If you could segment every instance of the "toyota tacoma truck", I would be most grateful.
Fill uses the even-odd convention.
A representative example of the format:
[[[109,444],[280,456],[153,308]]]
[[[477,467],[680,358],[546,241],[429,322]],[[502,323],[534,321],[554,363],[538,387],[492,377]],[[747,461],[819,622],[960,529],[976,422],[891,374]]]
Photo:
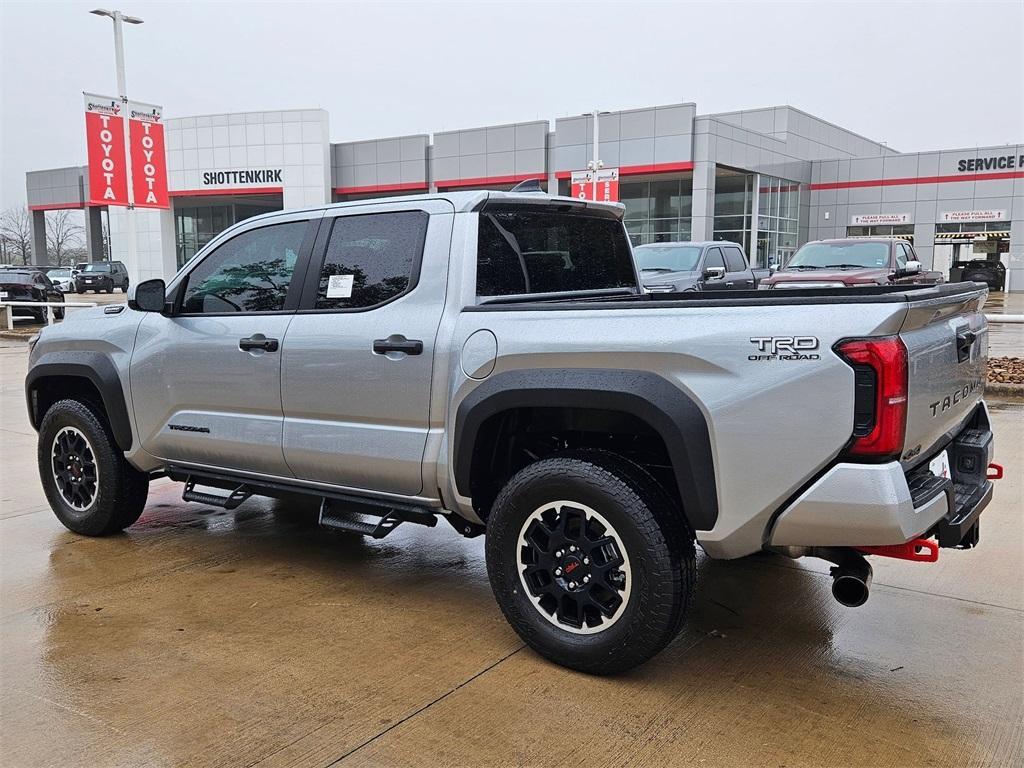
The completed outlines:
[[[765,550],[832,561],[833,593],[843,604],[865,601],[871,574],[866,555],[932,559],[941,548],[973,548],[993,488],[992,433],[982,393],[988,352],[983,287],[971,284],[766,292],[751,290],[648,295],[637,274],[620,206],[526,192],[475,191],[347,203],[249,218],[218,235],[170,280],[133,283],[127,306],[97,307],[42,331],[32,348],[25,386],[31,422],[38,431],[38,467],[48,502],[67,529],[93,537],[130,527],[143,513],[151,477],[164,475],[183,484],[183,500],[232,510],[252,495],[315,496],[326,528],[380,538],[402,524],[449,523],[465,537],[484,534],[487,571],[498,605],[525,643],[555,662],[596,674],[621,671],[650,658],[674,638],[685,620],[695,589],[695,544],[713,558],[738,558]]]
[[[941,272],[924,270],[911,244],[899,238],[858,238],[812,241],[801,247],[787,265],[760,282],[759,288],[772,289],[863,287],[878,285],[931,285],[945,282]]]
[[[667,242],[646,244],[634,248],[634,255],[644,287],[651,293],[668,293],[680,291],[706,291],[756,288],[761,281],[769,276],[769,269],[752,269],[741,246],[728,241],[706,241],[702,242]]]

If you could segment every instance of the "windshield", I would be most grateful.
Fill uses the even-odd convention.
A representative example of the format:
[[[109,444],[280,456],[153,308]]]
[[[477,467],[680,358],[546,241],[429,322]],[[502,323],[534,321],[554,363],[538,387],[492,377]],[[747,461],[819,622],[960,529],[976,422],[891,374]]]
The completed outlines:
[[[31,274],[22,272],[9,272],[5,271],[0,273],[0,282],[8,284],[32,284],[33,280]]]
[[[46,275],[52,279],[64,277],[70,277],[70,269],[55,269],[47,271]]]
[[[786,269],[799,268],[886,268],[889,263],[889,244],[885,242],[815,242],[804,245],[787,265]]]
[[[86,264],[83,271],[88,272],[110,272],[110,264],[98,262],[99,263],[90,263]]]
[[[686,245],[646,245],[635,248],[634,254],[639,270],[656,271],[695,271],[699,263],[702,247]]]

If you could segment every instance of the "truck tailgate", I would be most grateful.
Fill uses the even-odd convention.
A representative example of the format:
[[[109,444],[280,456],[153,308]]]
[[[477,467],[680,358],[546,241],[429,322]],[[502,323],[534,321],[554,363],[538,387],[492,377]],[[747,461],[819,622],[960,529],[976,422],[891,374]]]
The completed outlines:
[[[987,370],[988,344],[987,324],[982,309],[988,290],[981,288],[975,291],[950,296],[934,297],[910,302],[900,333],[908,352],[908,400],[903,462],[908,467],[932,456],[942,441],[960,429],[982,397]]]

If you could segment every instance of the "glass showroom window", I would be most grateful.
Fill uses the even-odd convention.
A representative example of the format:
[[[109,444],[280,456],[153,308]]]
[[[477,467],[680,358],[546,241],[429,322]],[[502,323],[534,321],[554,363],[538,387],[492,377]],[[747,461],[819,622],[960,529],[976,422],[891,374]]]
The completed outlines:
[[[714,204],[714,240],[725,240],[739,243],[749,254],[749,238],[753,180],[755,176],[721,168],[716,169]]]
[[[758,267],[765,267],[772,263],[785,264],[795,253],[798,243],[800,195],[799,183],[765,175],[761,175],[759,184],[757,250],[756,262]]]
[[[692,191],[692,177],[643,181],[620,182],[619,191],[620,200],[625,206],[625,224],[633,246],[655,242],[688,241],[691,237]]]
[[[177,264],[179,268],[220,233],[230,226],[247,218],[280,209],[280,206],[268,204],[238,204],[187,206],[175,209],[176,254]]]

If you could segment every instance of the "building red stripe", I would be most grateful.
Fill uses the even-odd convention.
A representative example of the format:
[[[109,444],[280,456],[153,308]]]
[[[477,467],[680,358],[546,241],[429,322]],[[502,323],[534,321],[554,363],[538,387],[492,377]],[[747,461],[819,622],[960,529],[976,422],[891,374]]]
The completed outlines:
[[[378,192],[403,191],[417,191],[426,190],[429,186],[424,182],[412,182],[410,183],[401,183],[360,186],[338,187],[334,188],[335,194],[358,194]]]
[[[809,184],[809,188],[816,191],[881,186],[911,185],[937,183],[946,183],[970,181],[979,181],[1024,178],[1024,171],[1009,171],[982,173],[900,178],[818,183]]]
[[[693,171],[694,163],[690,161],[667,163],[627,166],[621,166],[619,169],[620,176],[663,173],[686,171]],[[555,174],[558,179],[567,179],[571,178],[572,171],[560,171]]]
[[[211,196],[224,195],[254,195],[283,194],[283,187],[248,187],[246,188],[233,188],[186,190],[172,190],[168,193],[170,197]]]
[[[536,179],[543,182],[547,179],[546,173],[532,173],[526,174],[459,179],[437,180],[436,187],[443,188],[472,186],[485,185],[513,184],[532,179]]]
[[[29,205],[28,208],[31,211],[43,211],[54,210],[77,209],[82,209],[86,207],[86,204],[82,202],[68,202],[66,203],[43,204]]]

